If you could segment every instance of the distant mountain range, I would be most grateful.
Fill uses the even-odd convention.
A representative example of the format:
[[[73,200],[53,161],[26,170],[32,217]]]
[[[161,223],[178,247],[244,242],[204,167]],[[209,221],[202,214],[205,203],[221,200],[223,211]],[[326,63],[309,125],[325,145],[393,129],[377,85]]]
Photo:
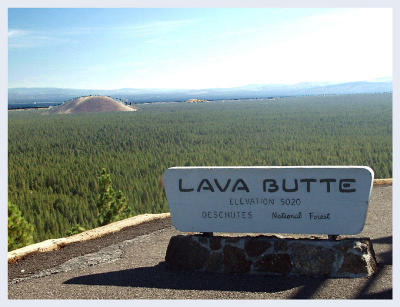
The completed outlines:
[[[321,95],[344,94],[373,93],[392,92],[392,81],[387,78],[372,82],[365,81],[342,83],[301,83],[289,85],[283,84],[269,84],[271,85],[257,84],[228,88],[188,89],[147,89],[127,88],[112,90],[73,89],[51,88],[8,88],[8,103],[12,104],[42,102],[62,102],[73,99],[77,97],[91,95],[102,95],[109,96],[116,99],[138,103],[168,101],[184,101],[188,99],[194,98],[210,100],[229,99],[262,98],[288,96]]]

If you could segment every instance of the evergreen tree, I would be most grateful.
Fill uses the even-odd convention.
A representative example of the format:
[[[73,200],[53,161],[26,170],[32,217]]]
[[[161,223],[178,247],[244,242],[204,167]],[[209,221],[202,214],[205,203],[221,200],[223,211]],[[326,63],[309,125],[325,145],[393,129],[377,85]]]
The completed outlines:
[[[101,175],[98,178],[99,191],[100,193],[97,200],[98,218],[98,225],[102,226],[127,217],[131,214],[130,209],[127,205],[127,199],[122,191],[115,192],[113,187],[111,177],[103,167]]]
[[[34,229],[32,225],[28,223],[22,215],[21,212],[15,204],[8,202],[8,250],[10,251],[33,243],[33,231]]]

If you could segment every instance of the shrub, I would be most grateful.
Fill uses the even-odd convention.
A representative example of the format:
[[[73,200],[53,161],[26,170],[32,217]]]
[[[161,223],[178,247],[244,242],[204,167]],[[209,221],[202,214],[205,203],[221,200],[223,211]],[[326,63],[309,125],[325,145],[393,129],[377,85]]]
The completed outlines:
[[[76,224],[70,228],[66,233],[67,236],[69,236],[77,234],[82,232],[86,230],[86,229],[78,224]]]

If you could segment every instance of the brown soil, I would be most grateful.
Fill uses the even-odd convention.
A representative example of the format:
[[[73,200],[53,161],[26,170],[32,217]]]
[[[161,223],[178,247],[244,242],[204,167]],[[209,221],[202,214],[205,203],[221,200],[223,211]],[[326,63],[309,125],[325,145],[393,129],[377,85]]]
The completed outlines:
[[[49,114],[67,114],[71,113],[94,112],[101,112],[124,111],[136,111],[136,108],[129,106],[124,105],[124,104],[113,99],[109,97],[103,96],[87,96],[85,97],[81,97],[74,100],[53,108],[49,110]]]

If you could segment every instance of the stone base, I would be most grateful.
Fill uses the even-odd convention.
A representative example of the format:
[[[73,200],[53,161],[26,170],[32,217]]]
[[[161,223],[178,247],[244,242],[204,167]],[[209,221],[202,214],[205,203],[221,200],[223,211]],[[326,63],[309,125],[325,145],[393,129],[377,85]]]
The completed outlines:
[[[293,276],[305,275],[309,276],[346,278],[363,277],[370,276],[375,273],[377,266],[372,244],[369,238],[347,238],[338,240],[279,238],[275,236],[247,236],[237,237],[215,236],[208,237],[200,234],[194,235],[179,235],[171,237],[167,250],[165,259],[168,267],[172,269],[213,272],[264,274],[268,275]]]

